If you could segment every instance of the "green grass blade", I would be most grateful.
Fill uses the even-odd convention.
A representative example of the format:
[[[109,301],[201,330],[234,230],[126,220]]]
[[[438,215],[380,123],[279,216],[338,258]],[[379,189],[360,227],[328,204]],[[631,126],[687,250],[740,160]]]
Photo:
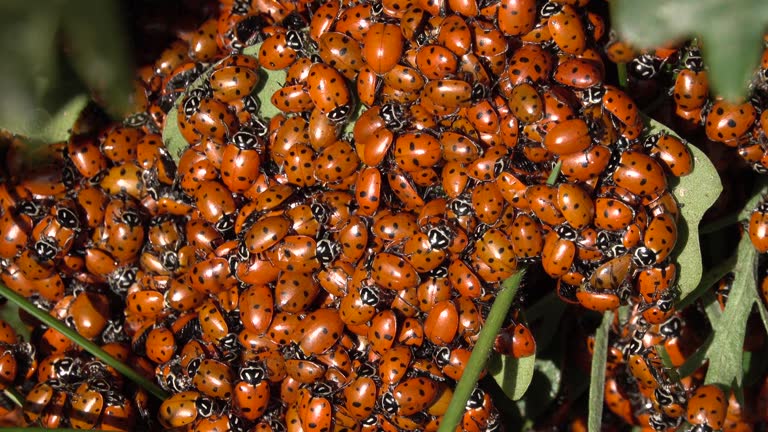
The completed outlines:
[[[604,314],[600,327],[596,330],[594,350],[591,366],[589,397],[588,432],[598,432],[601,430],[604,401],[605,379],[605,371],[608,343],[609,329],[614,317],[613,311],[609,311]]]
[[[7,388],[3,390],[4,395],[14,403],[17,407],[22,407],[25,399],[15,388]]]
[[[0,284],[0,294],[12,302],[49,327],[53,328],[67,337],[100,360],[108,365],[113,367],[124,376],[160,399],[163,400],[168,397],[167,393],[155,384],[132,369],[127,365],[114,358],[104,351],[97,345],[86,339],[76,332],[41,309],[32,304],[23,297],[5,286]]]
[[[472,352],[466,368],[455,390],[445,415],[437,432],[454,432],[462,417],[465,412],[465,407],[471,393],[475,387],[477,381],[488,360],[495,339],[512,304],[525,272],[525,268],[521,268],[516,274],[505,280],[492,306],[483,328]]]
[[[561,170],[562,165],[562,161],[558,161],[554,167],[547,180],[547,185],[552,185],[556,182]]]

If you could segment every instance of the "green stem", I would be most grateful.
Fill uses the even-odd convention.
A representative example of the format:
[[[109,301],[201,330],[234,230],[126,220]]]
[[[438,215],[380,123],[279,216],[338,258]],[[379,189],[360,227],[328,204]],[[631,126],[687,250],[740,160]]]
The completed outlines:
[[[618,63],[617,65],[618,81],[619,85],[622,89],[626,89],[628,84],[628,80],[627,67],[626,63]]]
[[[494,302],[462,376],[457,385],[438,432],[454,432],[459,424],[466,410],[466,404],[477,383],[478,379],[488,360],[495,339],[512,304],[526,269],[522,267],[516,274],[505,280]]]
[[[58,331],[79,345],[100,360],[113,367],[123,375],[160,399],[163,400],[168,397],[167,393],[151,381],[144,377],[128,366],[113,357],[101,349],[99,346],[88,340],[53,317],[43,310],[38,308],[23,297],[0,283],[0,294],[15,304],[46,325]]]

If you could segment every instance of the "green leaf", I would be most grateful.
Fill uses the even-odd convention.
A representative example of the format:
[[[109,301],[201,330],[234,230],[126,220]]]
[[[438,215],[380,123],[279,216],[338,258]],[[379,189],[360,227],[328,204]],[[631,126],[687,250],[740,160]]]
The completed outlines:
[[[0,308],[0,318],[7,322],[16,332],[19,336],[23,337],[26,342],[30,340],[31,333],[28,327],[20,318],[18,305],[12,302],[8,302]]]
[[[562,372],[556,363],[549,359],[536,358],[534,366],[534,372],[529,389],[525,394],[523,398],[518,401],[521,410],[527,418],[536,418],[545,412],[558,397],[562,384]]]
[[[7,0],[0,3],[0,56],[3,60],[0,64],[0,104],[0,128],[30,136],[47,120],[48,113],[42,103],[45,96],[57,78],[58,52],[56,48],[56,32],[59,21],[59,3],[51,0],[35,2],[16,0]]]
[[[519,400],[524,395],[530,384],[533,378],[536,358],[535,355],[518,359],[512,356],[493,355],[489,362],[488,369],[494,379],[509,398],[513,400]]]
[[[729,273],[730,273],[736,264],[737,260],[737,253],[726,259],[708,270],[701,278],[696,288],[678,302],[677,307],[681,310],[693,303],[700,297],[711,290],[714,285]]]
[[[603,316],[602,321],[595,334],[595,341],[590,374],[589,400],[588,429],[589,432],[598,432],[601,430],[604,402],[605,380],[605,370],[607,355],[609,329],[614,317],[613,311],[608,311]]]
[[[703,270],[698,227],[703,215],[714,203],[722,191],[722,185],[718,174],[714,166],[702,151],[690,144],[688,147],[693,157],[693,170],[689,175],[679,178],[679,182],[675,185],[672,191],[680,206],[680,219],[678,223],[678,240],[673,256],[679,265],[678,280],[680,291],[680,300],[682,300],[697,287],[701,279]],[[676,133],[664,125],[652,119],[647,119],[651,133],[663,132],[680,138]]]
[[[73,126],[79,117],[82,111],[89,102],[88,95],[80,94],[74,97],[49,119],[41,130],[39,138],[48,143],[68,140]]]
[[[612,6],[612,19],[618,32],[632,44],[649,48],[671,41],[697,36],[701,38],[704,51],[704,58],[710,68],[710,78],[714,89],[723,97],[734,101],[744,96],[750,76],[757,66],[761,51],[761,42],[768,18],[768,3],[763,0],[731,0],[725,6],[721,0],[617,0]]]
[[[502,288],[497,294],[483,328],[473,349],[467,366],[455,389],[454,393],[440,426],[437,432],[454,432],[462,417],[468,400],[471,393],[474,389],[481,372],[485,367],[495,339],[512,304],[525,272],[525,268],[521,268],[518,272],[507,279],[502,284]]]
[[[729,388],[734,381],[740,386],[743,377],[742,362],[743,343],[746,332],[746,324],[756,297],[755,285],[757,268],[757,254],[748,236],[743,236],[738,247],[738,263],[734,270],[735,276],[726,306],[721,318],[713,327],[714,338],[707,352],[709,363],[706,379],[706,384],[718,384]]]
[[[132,89],[132,66],[128,56],[130,52],[125,36],[126,32],[117,2],[113,0],[70,0],[62,9],[62,29],[67,40],[67,53],[76,72],[94,94],[96,100],[103,100],[106,110],[116,118],[120,118],[129,111],[129,99]]]

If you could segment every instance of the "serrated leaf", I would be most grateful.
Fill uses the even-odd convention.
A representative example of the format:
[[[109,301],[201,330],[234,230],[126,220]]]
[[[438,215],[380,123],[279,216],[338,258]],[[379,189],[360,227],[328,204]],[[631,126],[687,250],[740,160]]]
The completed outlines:
[[[513,400],[519,400],[526,392],[533,378],[535,367],[535,355],[530,356],[518,359],[512,356],[507,356],[495,354],[490,359],[488,368],[489,372],[507,396]]]
[[[614,315],[612,311],[609,311],[604,314],[600,325],[596,331],[590,375],[589,395],[588,432],[598,432],[601,430],[604,402],[605,380],[605,369],[606,365],[609,331]]]
[[[679,178],[679,182],[675,185],[672,191],[680,206],[680,219],[678,223],[678,240],[673,256],[679,265],[678,281],[681,300],[697,288],[703,273],[699,235],[699,224],[704,214],[714,203],[722,191],[722,185],[718,174],[714,166],[704,153],[693,145],[688,146],[693,158],[693,170],[689,175]],[[652,119],[647,119],[651,133],[663,132],[679,137],[676,133],[662,124]]]
[[[705,381],[709,384],[718,384],[729,388],[734,381],[740,386],[743,378],[742,360],[743,346],[747,322],[753,304],[757,298],[755,287],[757,267],[757,254],[748,236],[743,236],[738,247],[738,261],[734,271],[735,276],[725,309],[721,318],[713,327],[713,340],[707,351],[709,365]]]
[[[97,100],[103,100],[106,110],[116,118],[121,118],[129,109],[129,96],[132,90],[132,71],[131,62],[128,57],[130,52],[125,36],[126,32],[120,14],[120,8],[115,0],[70,0],[65,7],[61,8],[62,13],[61,26],[68,43],[67,53],[76,72],[88,86]]]
[[[715,91],[727,99],[736,100],[744,96],[750,74],[756,69],[760,55],[760,44],[768,19],[768,3],[763,0],[732,0],[725,6],[721,0],[617,0],[612,6],[612,19],[619,33],[632,44],[649,48],[672,41],[698,36],[703,42],[704,58],[710,69],[710,80]]]

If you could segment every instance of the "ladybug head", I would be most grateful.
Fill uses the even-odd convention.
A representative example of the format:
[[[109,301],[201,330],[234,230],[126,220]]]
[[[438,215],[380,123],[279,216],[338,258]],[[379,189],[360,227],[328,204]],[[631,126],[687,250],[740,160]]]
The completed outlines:
[[[249,361],[241,366],[238,375],[241,380],[252,385],[256,385],[268,378],[267,370],[262,362],[254,361]]]

